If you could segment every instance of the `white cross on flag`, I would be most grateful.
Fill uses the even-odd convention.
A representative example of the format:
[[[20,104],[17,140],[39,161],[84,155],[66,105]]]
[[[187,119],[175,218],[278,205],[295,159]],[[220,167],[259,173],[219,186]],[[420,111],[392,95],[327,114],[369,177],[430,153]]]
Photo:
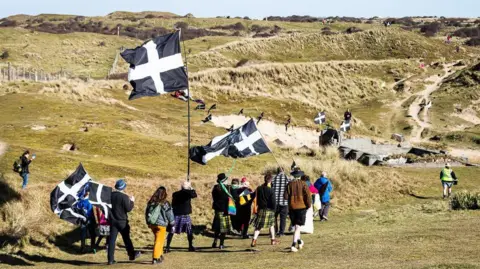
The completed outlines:
[[[163,94],[180,90],[184,90],[188,88],[188,79],[182,58],[180,44],[180,31],[163,36],[158,37],[145,43],[141,46],[134,49],[127,49],[120,54],[130,66],[128,78],[133,88],[133,90],[129,98],[131,100],[146,96],[156,96]]]
[[[245,158],[251,156],[258,155],[271,152],[258,129],[253,119],[251,119],[243,126],[221,136],[216,137],[206,146],[201,146],[190,148],[190,156],[191,160],[204,165],[210,160],[218,156],[222,155],[226,157],[239,158]]]
[[[340,131],[345,132],[349,131],[351,127],[350,122],[351,121],[342,121],[340,128]]]
[[[325,112],[319,112],[317,116],[314,120],[314,121],[316,124],[320,124],[325,123],[326,119],[326,117]]]

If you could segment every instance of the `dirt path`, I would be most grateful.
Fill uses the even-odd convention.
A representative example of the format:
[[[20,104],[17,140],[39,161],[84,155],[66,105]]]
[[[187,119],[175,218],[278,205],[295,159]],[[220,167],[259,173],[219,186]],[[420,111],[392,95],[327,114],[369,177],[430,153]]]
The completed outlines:
[[[8,146],[7,143],[5,143],[1,141],[0,142],[0,157],[4,154],[5,154],[6,151]]]
[[[430,82],[423,91],[419,92],[413,95],[417,97],[415,101],[411,104],[408,110],[408,115],[410,115],[415,123],[413,127],[412,134],[410,141],[413,142],[421,142],[422,140],[421,134],[425,128],[429,128],[431,126],[429,122],[428,111],[430,109],[421,106],[422,101],[425,100],[425,104],[427,104],[431,101],[429,96],[434,92],[438,90],[442,84],[443,80],[450,75],[450,71],[454,64],[445,64],[443,71],[445,74],[441,76],[435,75],[430,77],[425,80],[425,82]],[[423,111],[423,119],[420,119],[419,115]]]

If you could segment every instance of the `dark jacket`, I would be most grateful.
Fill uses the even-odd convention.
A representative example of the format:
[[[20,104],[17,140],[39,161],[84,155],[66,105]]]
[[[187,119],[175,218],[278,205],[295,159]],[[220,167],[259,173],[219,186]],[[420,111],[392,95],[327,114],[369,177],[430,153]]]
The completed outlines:
[[[348,111],[344,113],[344,120],[346,121],[350,121],[352,117],[352,116],[351,112],[348,112]]]
[[[271,210],[275,210],[276,208],[275,193],[272,188],[264,184],[263,185],[258,187],[256,191],[257,197],[257,205],[259,210],[265,210],[263,209]]]
[[[27,158],[24,154],[22,157],[21,155],[21,173],[24,174],[28,174],[29,172],[29,166],[32,161],[28,159]]]
[[[222,212],[226,215],[228,215],[228,200],[229,196],[225,193],[219,184],[218,184],[213,187],[212,192],[212,196],[213,202],[212,209],[213,209],[217,212]],[[236,192],[232,191],[231,186],[226,186],[227,189],[234,198],[235,201],[238,200],[238,196]]]
[[[114,191],[116,192],[112,192],[111,198],[112,206],[111,219],[118,222],[123,221],[128,221],[128,217],[127,213],[132,211],[134,207],[134,204],[126,194],[122,192]]]
[[[190,215],[192,212],[191,199],[196,198],[197,196],[196,191],[192,189],[193,190],[187,190],[183,189],[172,194],[172,202],[173,212],[175,216]]]

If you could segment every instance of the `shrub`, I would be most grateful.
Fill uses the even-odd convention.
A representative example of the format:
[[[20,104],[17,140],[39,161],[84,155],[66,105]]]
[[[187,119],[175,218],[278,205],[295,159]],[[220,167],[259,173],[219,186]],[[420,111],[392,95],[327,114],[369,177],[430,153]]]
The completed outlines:
[[[480,195],[479,193],[473,193],[465,191],[457,193],[452,197],[452,198],[450,202],[451,208],[454,210],[474,210],[479,209],[479,205]]]
[[[476,37],[478,38],[472,38],[468,40],[465,44],[469,46],[480,46],[480,37]]]
[[[456,36],[464,38],[471,37],[469,38],[476,37],[480,37],[480,27],[477,27],[473,28],[463,28],[456,30],[453,34],[453,36]]]
[[[438,22],[434,22],[432,23],[426,24],[421,27],[420,31],[426,35],[427,36],[434,36],[439,32],[441,28],[441,24]]]
[[[247,20],[252,20],[247,16],[246,16],[242,19]]]
[[[270,28],[266,26],[262,26],[254,24],[254,25],[251,26],[250,30],[257,33],[262,32],[268,31]]]
[[[103,47],[107,46],[106,45],[106,42],[105,41],[101,41],[98,46]]]
[[[240,22],[237,23],[228,25],[223,25],[212,27],[212,29],[228,30],[237,31],[245,31],[247,28]]]
[[[363,31],[363,30],[356,27],[352,27],[348,28],[345,32],[345,33],[350,34],[359,32]]]
[[[245,65],[249,60],[244,58],[245,59],[241,59],[235,66],[236,67],[240,67]]]
[[[145,19],[151,19],[155,18],[155,15],[151,14],[149,14],[145,16]]]
[[[5,60],[9,58],[9,52],[8,51],[4,51],[1,55],[0,53],[0,59],[1,59]]]
[[[18,25],[19,24],[15,21],[6,19],[7,20],[4,20],[1,24],[0,22],[0,27],[14,27]]]
[[[262,38],[273,37],[274,35],[270,33],[257,33],[252,37],[255,38]]]
[[[178,29],[182,29],[183,30],[187,29],[189,25],[188,24],[188,23],[181,21],[176,23],[175,23],[174,27]]]

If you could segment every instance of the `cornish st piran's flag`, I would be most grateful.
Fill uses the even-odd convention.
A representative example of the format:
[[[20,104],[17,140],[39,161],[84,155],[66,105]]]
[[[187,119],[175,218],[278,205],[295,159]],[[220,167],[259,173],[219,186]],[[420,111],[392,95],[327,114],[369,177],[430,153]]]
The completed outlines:
[[[120,54],[130,65],[128,79],[133,87],[133,90],[129,98],[131,100],[146,96],[156,96],[170,92],[188,89],[188,77],[184,68],[184,64],[182,58],[180,46],[180,32],[178,32],[155,38],[134,49],[127,49]]]
[[[319,112],[317,116],[316,118],[315,116],[314,122],[317,124],[322,124],[326,122],[326,117],[325,112]]]
[[[351,126],[350,121],[344,120],[346,121],[342,121],[340,128],[340,131],[345,132],[349,131],[351,128]]]
[[[221,136],[215,137],[208,145],[190,148],[190,156],[191,160],[204,165],[213,158],[222,155],[226,157],[239,158],[245,158],[251,156],[258,155],[271,152],[261,134],[258,130],[254,120],[252,118],[243,126]]]
[[[82,209],[78,208],[77,203],[79,202],[80,198],[85,196],[85,193],[89,192],[88,199],[92,205],[100,207],[108,220],[111,209],[111,197],[112,189],[101,184],[92,181],[92,180],[82,165],[81,163],[74,173],[55,187],[50,196],[50,200],[51,210],[62,219],[71,223],[78,225],[87,221],[87,217]]]

